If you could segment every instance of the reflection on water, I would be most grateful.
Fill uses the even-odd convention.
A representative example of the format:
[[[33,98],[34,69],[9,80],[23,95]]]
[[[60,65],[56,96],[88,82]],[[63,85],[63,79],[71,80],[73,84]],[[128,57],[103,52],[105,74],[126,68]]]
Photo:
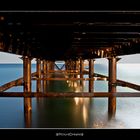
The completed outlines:
[[[32,117],[32,109],[31,102],[31,98],[27,97],[29,98],[25,97],[24,100],[24,114],[25,126],[26,128],[30,128],[31,127]]]
[[[45,98],[47,99],[40,98],[39,100],[34,98],[33,100],[32,121],[32,126],[30,127],[45,128],[122,128],[140,128],[140,120],[138,116],[140,116],[140,112],[139,109],[140,103],[139,98],[117,98],[117,107],[115,118],[109,119],[108,114],[108,98],[52,98]],[[68,82],[60,81],[55,81],[51,82],[50,80],[49,86],[47,90],[53,91],[54,92],[69,91],[73,91],[77,92],[82,91],[88,91],[88,81],[84,81],[83,86],[84,84],[84,89],[81,85],[79,80],[78,82],[72,81],[66,81]],[[105,81],[96,81],[94,82],[95,86],[95,90],[96,92],[101,91],[107,91],[108,87],[108,83]],[[135,90],[130,90],[129,88],[117,87],[117,91],[121,91],[130,92]],[[127,77],[124,78],[127,79]]]
[[[32,127],[47,128],[102,128],[106,126],[108,121],[108,113],[107,109],[108,109],[107,103],[107,99],[82,98],[74,97],[76,98],[45,98],[47,99],[43,98],[36,99],[37,105],[32,109],[36,111],[34,112],[33,110],[33,122]],[[61,81],[62,82],[54,81],[50,81],[49,84],[48,91],[54,91],[54,87],[59,86],[60,88],[56,91],[60,93],[62,84],[64,88],[65,85],[65,91],[69,92],[74,91],[74,92],[78,92],[82,91],[83,87],[81,87],[80,82],[70,81],[65,82],[65,84]],[[51,84],[53,84],[52,89],[51,88]]]
[[[88,112],[90,108],[89,107],[89,102],[90,104],[89,100],[91,99],[87,98],[79,98],[75,97],[74,99],[77,111],[75,112],[80,113],[80,111],[83,118],[84,127],[87,127],[88,123],[88,116],[89,112]]]
[[[83,91],[85,85],[85,81],[82,81],[82,84],[81,81],[77,81],[79,82],[75,81],[68,80],[66,81],[68,85],[66,86],[71,87],[69,88],[73,90],[73,92],[78,92]],[[78,74],[78,76],[79,76],[79,75]]]
[[[25,114],[25,121],[26,127],[39,128],[109,128],[114,127],[121,128],[125,127],[122,121],[119,121],[119,120],[115,118],[110,120],[108,120],[108,99],[106,98],[81,98],[75,97],[77,98],[33,98],[32,101],[32,117],[29,111],[28,114]],[[72,81],[66,81],[68,82],[62,81],[49,81],[49,86],[46,85],[46,89],[47,91],[60,92],[64,91],[69,92],[79,92],[86,89],[84,89],[81,85],[79,80],[78,82]],[[89,84],[85,82],[84,81],[83,85]],[[43,88],[45,88],[44,86],[43,84]]]

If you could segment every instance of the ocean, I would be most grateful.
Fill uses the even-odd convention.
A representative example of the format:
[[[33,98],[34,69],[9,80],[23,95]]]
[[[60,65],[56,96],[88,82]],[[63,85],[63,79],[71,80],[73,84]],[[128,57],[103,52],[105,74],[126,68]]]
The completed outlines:
[[[127,128],[140,128],[140,98],[133,97],[117,98],[117,106],[115,118],[111,120],[108,120],[108,98],[39,98],[41,99],[32,98],[32,115],[31,128],[102,128],[109,129],[122,128],[120,129]],[[24,102],[23,98],[16,98],[14,97],[10,98],[4,97],[0,97],[0,128],[25,128],[24,115]],[[140,64],[129,64],[117,63],[117,79],[128,81],[136,84],[140,84]],[[8,82],[23,76],[23,71],[22,64],[0,64],[0,86]],[[108,81],[95,81],[94,84],[96,92],[108,92]],[[63,83],[60,83],[61,88],[55,84],[48,89],[51,91],[74,91],[71,87]],[[95,64],[95,72],[101,74],[108,75],[108,66],[105,64]],[[124,92],[136,92],[138,91],[125,87],[117,87],[117,91]],[[23,91],[22,85],[18,87],[14,87],[6,91]],[[32,91],[36,91],[36,84],[34,80],[32,83]],[[84,82],[84,91],[88,91],[88,82]],[[32,63],[32,72],[36,72],[36,65]]]

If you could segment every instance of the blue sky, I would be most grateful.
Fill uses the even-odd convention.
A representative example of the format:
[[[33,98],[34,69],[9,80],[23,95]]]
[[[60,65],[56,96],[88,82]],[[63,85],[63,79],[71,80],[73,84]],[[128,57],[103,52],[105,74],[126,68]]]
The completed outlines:
[[[16,55],[8,53],[0,52],[0,63],[22,63],[22,60],[20,58],[21,56],[20,55]],[[140,63],[140,54],[134,54],[136,55],[131,55],[119,56],[119,57],[123,59],[119,60],[119,63]],[[105,63],[106,61],[106,59],[96,59],[96,61],[94,62],[99,63]],[[34,58],[32,61],[32,63],[35,63],[36,62]]]

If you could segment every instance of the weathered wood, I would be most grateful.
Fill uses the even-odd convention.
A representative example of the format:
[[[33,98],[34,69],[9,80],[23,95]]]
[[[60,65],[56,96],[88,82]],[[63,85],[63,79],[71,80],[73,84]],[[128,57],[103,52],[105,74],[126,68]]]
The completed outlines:
[[[102,80],[106,81],[108,79],[100,77],[90,78],[34,78],[36,77],[32,78],[32,80],[51,80],[58,81],[56,80],[60,81],[63,80],[61,81],[65,80],[63,81],[69,80],[74,81],[79,80],[83,80],[87,81],[92,80]]]
[[[135,84],[125,81],[117,79],[116,82],[117,87],[118,86],[122,86],[127,87],[140,91],[140,85]],[[94,73],[94,76],[97,77],[95,76],[103,78],[104,80],[108,80],[108,76],[102,75],[103,74]],[[86,70],[85,69],[84,74],[88,74],[89,72]],[[97,78],[95,78],[95,79],[96,79]]]
[[[140,85],[135,84],[125,81],[117,79],[116,82],[117,87],[118,86],[122,86],[127,87],[140,91]],[[106,79],[107,80],[108,80],[108,76],[107,76],[100,74],[94,73],[94,75],[99,76]]]
[[[20,79],[17,79],[13,81],[7,83],[1,86],[0,87],[0,92],[8,90],[10,88],[15,87],[13,86],[18,86],[23,85],[23,78],[18,78]],[[121,80],[117,80],[117,86],[121,86],[128,87],[133,89],[138,90],[140,91],[140,85],[135,84]],[[47,78],[45,79],[44,77],[44,80],[83,80],[87,81],[91,79],[90,78]],[[106,81],[108,80],[108,76],[107,76],[100,74],[94,73],[95,77],[93,78],[91,78],[95,81],[98,80],[102,80]],[[32,80],[43,80],[43,78],[38,79],[36,76],[38,74],[35,72],[30,75],[33,77]],[[88,73],[88,71],[84,71],[84,73]]]
[[[61,73],[67,75],[80,75],[80,72],[63,72],[57,71],[53,72],[47,71],[49,72],[45,75],[51,75],[57,73]]]
[[[24,56],[23,59],[23,73],[24,87],[24,92],[30,92],[31,90],[31,60],[28,56]]]
[[[43,79],[42,77],[43,83],[43,90],[45,93],[47,85],[47,81],[45,80],[44,80],[47,76],[47,61],[45,60],[43,60]],[[39,80],[39,79],[38,78],[38,80]]]
[[[112,96],[109,96],[108,103],[108,112],[111,118],[115,116],[116,110],[116,97],[114,96],[113,95],[116,91],[116,81],[117,83],[116,76],[116,69],[117,61],[116,57],[110,57],[109,59],[108,57],[109,63],[109,73],[108,82],[109,80],[108,85],[108,91],[113,93],[112,94]]]
[[[24,56],[23,59],[23,74],[24,86],[24,90],[25,94],[27,92],[31,92],[31,58],[27,57],[29,56]],[[25,123],[25,127],[30,127],[31,120],[32,116],[31,118],[32,107],[32,104],[31,97],[24,97],[24,109]]]
[[[116,92],[116,81],[117,83],[116,78],[116,67],[117,61],[116,57],[110,57],[112,58],[108,58],[109,62],[109,78],[108,76],[109,83],[108,88],[109,92]]]
[[[23,85],[23,78],[18,78],[20,79],[17,79],[13,81],[7,83],[1,86],[0,87],[0,92],[7,90],[10,88],[14,87],[15,86],[19,86]]]
[[[67,72],[65,73],[70,73],[74,72],[75,73],[80,72],[77,70],[48,70],[49,73],[60,72],[60,73]]]
[[[10,88],[11,88],[15,86],[22,86],[24,82],[23,81],[23,77],[22,77],[20,78],[19,78],[15,80],[9,82],[1,86],[0,87],[0,92],[8,90]],[[35,72],[30,75],[33,77],[37,76],[36,75],[36,72]]]
[[[94,71],[94,61],[95,60],[91,59],[89,61],[89,79],[90,77],[89,82],[89,92],[93,92],[94,90],[94,79],[90,79],[93,77]]]
[[[37,71],[36,74],[38,78],[41,78],[41,60],[39,59],[37,59],[36,70]],[[36,84],[36,90],[37,92],[41,92],[41,80],[37,79]]]
[[[80,60],[80,78],[83,78],[84,65],[84,62],[81,58]],[[84,82],[85,81],[81,80],[80,81],[80,86],[83,87],[84,85],[83,81]]]
[[[133,89],[138,90],[140,91],[140,85],[135,84],[121,80],[117,80],[117,86],[121,86],[128,87]]]
[[[51,92],[41,94],[43,93],[41,92],[36,93],[38,92],[0,92],[0,97],[71,97],[69,98],[73,97],[71,98],[76,97],[86,97],[90,98],[95,97],[110,97],[108,96],[117,97],[140,97],[140,92],[117,92],[112,94],[111,92],[93,92],[95,93],[91,92],[92,93],[88,92],[75,92],[77,93],[71,92],[63,92],[65,93],[59,92],[61,93]]]

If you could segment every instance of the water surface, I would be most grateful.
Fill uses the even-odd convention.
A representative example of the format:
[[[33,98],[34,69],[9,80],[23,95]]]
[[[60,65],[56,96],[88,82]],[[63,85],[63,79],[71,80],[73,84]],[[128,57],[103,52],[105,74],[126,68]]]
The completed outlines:
[[[34,128],[140,128],[140,98],[127,97],[125,98],[117,98],[117,106],[116,115],[114,119],[108,121],[108,99],[106,98],[57,98],[32,98],[32,123],[31,127]],[[24,128],[25,126],[24,121],[24,117],[23,98],[6,98],[0,97],[0,128]],[[138,84],[140,84],[140,65],[136,64],[117,64],[117,78],[123,80],[124,80]],[[0,85],[15,79],[23,76],[22,64],[0,64]],[[48,84],[50,85],[47,90],[55,92],[59,92],[74,91],[75,89],[74,87],[70,87],[70,83],[62,81],[55,81],[54,83]],[[104,81],[95,81],[95,91],[98,92],[102,91],[107,93],[108,89],[108,82]],[[108,75],[107,65],[95,64],[95,72],[98,73]],[[117,91],[126,92],[138,92],[129,88],[117,87]],[[23,89],[20,85],[20,87],[14,87],[6,91],[23,91]],[[34,80],[32,83],[32,91],[36,91],[36,83]],[[88,82],[83,83],[85,86],[83,90],[88,92]],[[35,63],[32,66],[32,72],[36,71]],[[77,91],[81,89],[77,89]]]

